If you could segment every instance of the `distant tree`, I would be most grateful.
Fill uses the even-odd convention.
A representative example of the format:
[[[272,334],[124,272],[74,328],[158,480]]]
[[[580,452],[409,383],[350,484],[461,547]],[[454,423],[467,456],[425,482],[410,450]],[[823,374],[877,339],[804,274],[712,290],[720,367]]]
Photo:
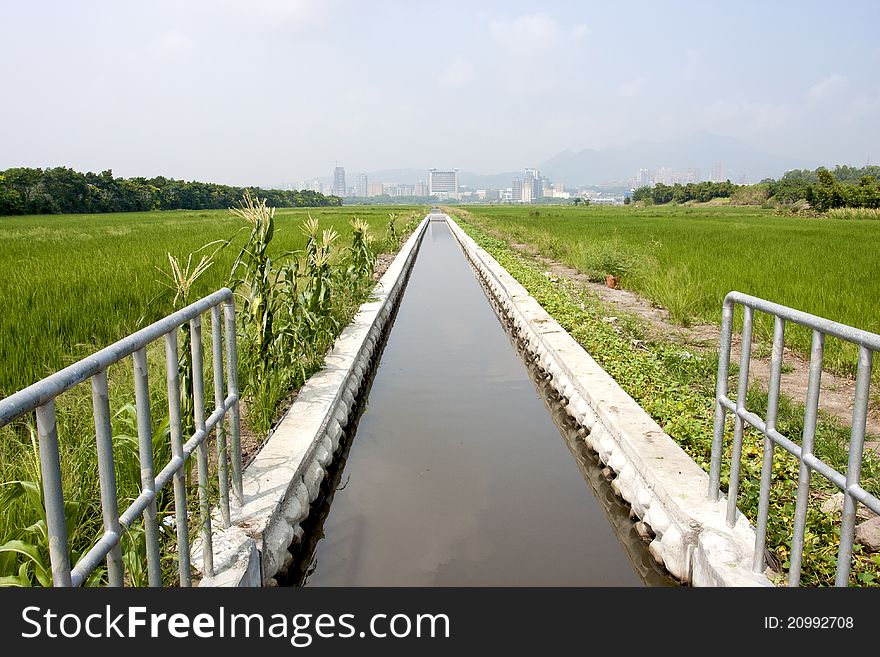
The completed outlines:
[[[171,179],[160,176],[150,179],[139,177],[126,179],[114,177],[112,171],[80,173],[64,166],[50,169],[15,168],[0,172],[0,215],[54,213],[89,213],[183,209],[220,209],[230,207],[243,195],[245,188],[194,181],[190,182]],[[343,199],[307,190],[266,190],[254,187],[248,189],[252,195],[269,199],[269,203],[277,207],[340,206]]]
[[[817,181],[813,184],[808,185],[805,196],[811,207],[820,212],[824,212],[832,208],[840,207],[844,205],[844,193],[840,186],[829,171],[821,166],[816,172]]]

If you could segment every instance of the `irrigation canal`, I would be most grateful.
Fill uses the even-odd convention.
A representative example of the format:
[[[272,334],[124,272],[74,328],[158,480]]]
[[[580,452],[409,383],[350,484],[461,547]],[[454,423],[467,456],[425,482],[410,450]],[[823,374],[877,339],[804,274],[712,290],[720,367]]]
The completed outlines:
[[[634,529],[626,508],[611,491],[594,456],[587,452],[550,391],[527,365],[496,314],[445,221],[431,221],[428,227],[353,436],[326,484],[320,512],[313,515],[286,584],[332,586],[466,585],[627,586],[671,584],[671,580],[656,566]]]

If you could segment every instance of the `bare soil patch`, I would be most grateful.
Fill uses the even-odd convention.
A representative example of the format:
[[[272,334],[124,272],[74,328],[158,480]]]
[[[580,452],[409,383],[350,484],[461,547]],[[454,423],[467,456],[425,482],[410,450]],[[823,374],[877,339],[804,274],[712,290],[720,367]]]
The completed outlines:
[[[667,311],[629,290],[615,289],[591,281],[582,272],[540,254],[529,244],[512,243],[514,249],[535,259],[553,275],[575,281],[586,288],[615,311],[635,316],[643,321],[650,339],[673,342],[687,348],[703,351],[717,351],[720,339],[720,325],[702,324],[685,327],[672,322]],[[855,390],[855,379],[823,371],[819,406],[823,412],[838,419],[847,426],[851,423]],[[781,380],[782,391],[797,402],[803,403],[806,397],[810,363],[799,354],[786,348],[783,356],[784,370]],[[867,421],[868,442],[873,449],[880,452],[880,408],[870,403]],[[757,381],[766,388],[769,383],[770,367],[769,358],[756,357],[753,352],[749,372],[750,381]],[[741,353],[741,342],[735,334],[731,355],[731,363],[738,363]]]

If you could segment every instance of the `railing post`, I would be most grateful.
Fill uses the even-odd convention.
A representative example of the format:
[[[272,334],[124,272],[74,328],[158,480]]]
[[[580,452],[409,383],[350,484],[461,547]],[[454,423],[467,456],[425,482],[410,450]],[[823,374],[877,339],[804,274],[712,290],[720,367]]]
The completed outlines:
[[[855,397],[852,418],[851,434],[846,475],[846,486],[840,534],[840,543],[835,581],[836,586],[848,586],[857,508],[858,503],[850,493],[850,487],[859,484],[863,453],[872,365],[872,351],[861,344],[859,350]]]
[[[725,301],[722,312],[722,317],[719,354],[713,434],[711,453],[708,497],[712,501],[718,501],[720,497],[720,478],[723,449],[726,409],[721,403],[721,399],[727,395],[728,389],[729,365],[732,336],[733,318],[733,304]]]
[[[173,476],[174,501],[175,507],[175,521],[178,547],[178,572],[181,587],[191,587],[189,531],[188,526],[187,498],[180,400],[180,385],[179,374],[177,326],[165,335],[166,351],[166,372],[169,412],[170,434],[172,458],[180,462]]]
[[[789,560],[790,562],[788,584],[793,587],[799,586],[807,511],[809,500],[811,469],[804,461],[804,457],[813,454],[820,392],[824,346],[824,334],[814,329],[812,338],[807,397],[805,407],[805,415],[799,463],[799,475],[794,519],[792,547]]]
[[[215,408],[221,408],[224,404],[224,384],[222,342],[223,328],[221,324],[221,312],[220,305],[212,306],[211,313],[212,345],[212,358]],[[221,516],[225,527],[230,527],[230,521],[227,440],[224,414],[216,425],[218,472]]]
[[[42,488],[49,540],[49,548],[53,586],[58,587],[72,587],[71,568],[68,544],[68,536],[62,486],[60,460],[54,399],[36,408],[37,429],[38,433]]]
[[[142,347],[133,353],[139,455],[142,491],[156,493],[152,438],[152,428],[146,347]],[[161,571],[157,504],[155,496],[143,511],[149,587],[162,587],[162,575]]]
[[[235,399],[230,410],[230,437],[232,480],[233,492],[239,504],[243,504],[242,469],[242,460],[240,436],[240,406],[238,382],[238,365],[237,342],[235,308],[234,299],[231,299],[224,304],[224,312],[226,333],[227,395]]]
[[[207,436],[203,434],[203,438],[197,447],[198,489],[200,505],[201,534],[204,572],[208,578],[214,575],[211,519],[210,488]],[[202,335],[201,317],[197,316],[190,320],[190,330],[192,361],[194,426],[196,433],[205,433],[204,384]]]
[[[107,378],[107,370],[105,369],[92,376],[92,393],[101,501],[105,531],[116,535],[119,539],[107,554],[107,568],[109,586],[122,587],[124,582],[121,542],[122,533],[119,522],[115,470],[113,454],[112,435]]]
[[[727,523],[731,528],[736,524],[737,504],[743,440],[744,422],[739,413],[745,410],[747,401],[749,369],[751,353],[754,309],[749,306],[744,306],[743,326],[741,340],[741,350],[740,367],[734,421],[734,430],[728,491],[727,510]]]
[[[760,492],[756,530],[755,554],[753,560],[753,570],[758,573],[763,572],[765,567],[764,552],[766,545],[766,539],[769,511],[769,502],[772,479],[772,471],[774,451],[774,441],[769,437],[771,432],[775,430],[778,411],[784,343],[785,320],[777,316],[774,320],[774,331],[771,358],[766,424],[764,433]]]

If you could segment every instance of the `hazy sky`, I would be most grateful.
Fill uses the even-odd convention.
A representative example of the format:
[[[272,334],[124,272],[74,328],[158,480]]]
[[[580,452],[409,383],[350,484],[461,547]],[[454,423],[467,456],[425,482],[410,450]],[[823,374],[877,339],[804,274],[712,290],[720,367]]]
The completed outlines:
[[[254,0],[179,0],[171,2],[0,0],[0,167],[68,165],[81,170],[113,169],[117,175],[164,175],[239,184],[274,184],[329,174],[337,159],[352,173],[385,168],[451,166],[487,174],[535,165],[564,149],[600,148],[647,138],[661,140],[700,130],[737,137],[770,153],[832,163],[880,163],[880,2],[635,1],[605,2]]]

